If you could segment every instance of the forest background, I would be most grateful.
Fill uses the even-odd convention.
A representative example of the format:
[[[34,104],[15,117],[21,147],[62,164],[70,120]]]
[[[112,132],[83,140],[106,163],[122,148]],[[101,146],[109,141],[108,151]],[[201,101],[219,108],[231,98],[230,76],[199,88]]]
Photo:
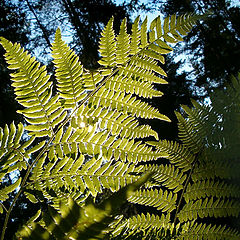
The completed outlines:
[[[137,15],[155,16],[160,14],[164,17],[175,13],[180,14],[191,12],[202,14],[209,10],[214,14],[204,21],[199,23],[186,38],[184,42],[175,46],[174,55],[168,55],[166,59],[165,70],[168,76],[167,80],[170,84],[160,87],[165,95],[161,98],[151,99],[151,103],[172,120],[171,123],[162,123],[152,120],[148,122],[162,139],[177,139],[177,126],[174,110],[179,110],[180,104],[191,105],[190,98],[207,103],[209,95],[215,88],[223,88],[231,75],[236,75],[240,68],[240,1],[210,0],[153,0],[145,1],[135,0],[121,1],[99,0],[0,0],[0,35],[13,42],[18,42],[41,62],[47,65],[50,72],[54,71],[50,56],[50,47],[57,27],[61,28],[64,39],[79,56],[84,66],[93,69],[98,67],[99,56],[97,51],[98,41],[101,31],[111,17],[114,16],[115,22],[114,28],[118,30],[122,19],[127,18],[129,23]],[[20,115],[15,112],[21,108],[14,99],[14,95],[9,76],[9,71],[3,58],[4,49],[0,48],[0,127],[10,123],[14,120],[16,124],[23,120]],[[29,213],[40,206],[30,204],[23,196],[18,201],[17,206],[11,216],[10,228],[15,229],[28,219]],[[14,182],[14,176],[10,175],[5,179],[5,183]],[[6,239],[10,239],[14,231],[8,228]],[[1,214],[0,219],[0,225],[4,222]],[[9,203],[13,200],[10,195]]]

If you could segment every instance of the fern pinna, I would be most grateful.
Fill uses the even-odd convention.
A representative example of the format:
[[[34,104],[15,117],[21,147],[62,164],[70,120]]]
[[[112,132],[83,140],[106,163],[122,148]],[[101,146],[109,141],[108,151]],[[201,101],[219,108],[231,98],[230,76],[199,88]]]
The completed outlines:
[[[140,17],[136,18],[132,26],[131,33],[127,32],[126,20],[123,20],[118,34],[113,31],[113,17],[102,31],[99,44],[100,62],[101,67],[93,71],[84,68],[76,55],[62,39],[60,29],[56,31],[55,39],[52,45],[52,54],[55,68],[56,86],[56,94],[53,94],[53,85],[45,67],[40,64],[17,44],[13,44],[4,38],[0,41],[6,52],[5,57],[10,69],[15,70],[11,75],[17,101],[25,108],[19,111],[25,118],[26,122],[17,127],[13,124],[1,131],[1,159],[0,176],[4,182],[7,174],[26,169],[26,173],[23,179],[19,178],[14,184],[1,187],[1,212],[6,214],[1,239],[3,240],[10,213],[20,194],[23,193],[32,203],[47,202],[50,211],[38,211],[16,234],[17,239],[126,239],[135,238],[147,239],[156,238],[200,239],[232,239],[240,237],[235,230],[196,221],[208,216],[221,217],[238,215],[238,188],[232,183],[222,181],[220,173],[208,178],[205,170],[212,161],[204,161],[212,152],[208,150],[211,145],[205,134],[208,116],[217,121],[219,117],[199,105],[195,104],[196,110],[184,108],[189,117],[187,120],[178,114],[181,143],[164,141],[158,141],[158,135],[149,125],[141,125],[138,118],[170,120],[141,98],[160,97],[163,93],[155,89],[155,84],[166,84],[166,74],[160,65],[164,63],[164,55],[172,51],[170,44],[182,41],[182,37],[188,33],[199,17],[195,15],[186,15],[178,17],[174,15],[165,19],[162,26],[159,16],[151,22],[148,33],[146,18],[139,27]],[[125,201],[157,209],[154,214],[125,215],[121,213],[120,206]],[[16,194],[8,210],[3,204],[10,192]],[[158,164],[154,161],[163,158],[169,159],[169,164]],[[140,139],[151,136],[157,141],[145,142]],[[23,133],[28,140],[21,143]],[[109,189],[109,197],[104,193]]]

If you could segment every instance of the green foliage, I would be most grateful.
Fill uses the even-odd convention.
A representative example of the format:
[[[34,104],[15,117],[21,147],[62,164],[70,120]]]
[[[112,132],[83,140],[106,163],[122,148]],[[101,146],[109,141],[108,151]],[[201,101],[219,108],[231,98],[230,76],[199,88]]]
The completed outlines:
[[[130,35],[126,27],[126,20],[122,21],[118,35],[113,30],[113,17],[103,30],[99,45],[99,52],[102,58],[99,62],[102,66],[94,71],[85,69],[80,62],[78,57],[61,38],[61,31],[57,30],[52,47],[53,60],[56,70],[56,95],[52,92],[53,85],[44,67],[31,57],[17,44],[13,44],[2,37],[0,42],[6,51],[5,57],[10,69],[16,70],[11,75],[17,101],[25,108],[18,112],[22,114],[28,124],[25,128],[27,136],[33,136],[21,145],[20,141],[23,134],[23,124],[19,124],[17,132],[14,123],[0,132],[1,156],[0,175],[3,180],[7,173],[17,174],[24,169],[27,170],[23,178],[10,185],[3,184],[1,188],[1,212],[6,209],[6,217],[3,228],[2,239],[3,240],[9,216],[21,192],[33,203],[46,202],[50,210],[39,211],[16,233],[17,239],[153,239],[227,239],[240,237],[237,231],[223,226],[200,222],[207,217],[219,217],[238,216],[240,207],[239,200],[239,189],[229,178],[236,176],[230,172],[236,168],[237,151],[229,153],[231,144],[236,143],[231,123],[234,118],[238,122],[236,106],[229,100],[235,98],[239,102],[239,80],[233,79],[234,88],[228,87],[226,92],[220,99],[226,98],[225,107],[219,107],[218,96],[213,97],[213,107],[205,107],[193,101],[194,109],[183,106],[184,114],[176,113],[179,123],[179,142],[158,141],[158,134],[147,125],[141,125],[138,118],[170,120],[141,98],[161,97],[161,92],[156,90],[155,84],[166,84],[165,73],[161,67],[164,60],[163,55],[171,51],[170,43],[180,42],[200,16],[186,15],[178,17],[174,15],[165,19],[162,27],[159,16],[150,23],[150,32],[147,32],[147,19],[139,26],[139,18],[135,19]],[[121,207],[126,201],[154,209],[154,213],[129,214],[121,212]],[[217,171],[208,175],[208,171],[214,162],[217,169],[228,156],[229,171],[227,182],[223,173]],[[17,192],[9,210],[3,205],[10,192]],[[144,137],[152,137],[155,141],[144,141]],[[39,143],[33,146],[36,137]],[[31,156],[31,162],[26,162]],[[105,196],[108,189],[109,196]]]

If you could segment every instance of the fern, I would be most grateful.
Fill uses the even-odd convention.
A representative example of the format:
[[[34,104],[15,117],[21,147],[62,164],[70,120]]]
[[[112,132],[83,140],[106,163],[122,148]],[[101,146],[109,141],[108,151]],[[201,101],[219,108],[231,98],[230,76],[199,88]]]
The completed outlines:
[[[25,51],[21,48],[19,44],[13,44],[9,41],[1,37],[1,45],[6,49],[5,59],[9,65],[9,69],[13,69],[17,71],[11,74],[12,85],[15,91],[17,101],[27,109],[17,111],[22,114],[23,114],[26,120],[30,124],[24,128],[28,130],[30,135],[34,135],[39,137],[48,136],[52,136],[54,133],[54,127],[60,123],[65,118],[67,113],[63,110],[58,100],[58,95],[52,97],[52,82],[49,81],[50,75],[47,75],[46,66],[40,67],[40,63],[39,63]]]
[[[52,54],[55,68],[56,86],[56,95],[52,92],[53,85],[45,68],[18,45],[1,37],[0,43],[6,51],[5,57],[10,69],[15,71],[11,76],[16,99],[25,109],[18,112],[23,114],[28,125],[24,129],[21,123],[16,127],[13,123],[0,130],[0,175],[2,183],[0,191],[0,212],[6,211],[6,216],[1,237],[3,240],[10,214],[20,194],[23,193],[32,203],[45,202],[50,206],[48,211],[38,211],[15,235],[20,239],[201,239],[236,239],[240,236],[236,230],[223,226],[212,225],[205,220],[210,217],[237,217],[239,213],[239,188],[231,179],[237,179],[237,144],[231,122],[238,122],[239,81],[234,78],[232,87],[227,87],[226,94],[213,97],[212,106],[207,107],[193,101],[193,108],[182,106],[184,114],[176,113],[179,124],[179,141],[159,140],[158,134],[148,125],[142,125],[137,118],[154,119],[170,121],[168,117],[162,114],[143,99],[163,96],[162,92],[156,90],[155,84],[166,84],[166,74],[162,67],[165,55],[172,51],[172,44],[182,40],[200,17],[192,14],[178,17],[175,15],[165,18],[162,24],[159,16],[151,22],[149,32],[147,17],[139,27],[140,17],[136,18],[129,34],[125,18],[121,23],[119,34],[114,34],[112,17],[102,32],[99,44],[100,68],[93,70],[84,69],[77,56],[62,39],[60,28],[56,32],[55,39],[52,45]],[[122,213],[121,206],[126,202],[155,209],[155,214],[145,213],[134,214]],[[26,170],[25,175],[9,185],[4,184],[7,174]],[[9,209],[4,206],[4,202],[12,194],[16,194]],[[218,107],[219,99],[225,97],[224,107]],[[153,137],[156,141],[146,141],[145,137]],[[235,99],[237,104],[232,104],[230,99]],[[231,158],[225,163],[226,155]],[[231,145],[235,151],[230,153]]]

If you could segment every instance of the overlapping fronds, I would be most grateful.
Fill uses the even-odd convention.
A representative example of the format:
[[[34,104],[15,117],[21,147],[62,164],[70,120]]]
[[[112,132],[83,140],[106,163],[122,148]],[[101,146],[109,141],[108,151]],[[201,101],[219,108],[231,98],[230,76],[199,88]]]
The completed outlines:
[[[134,171],[139,172],[143,172],[147,170],[154,172],[154,174],[152,177],[152,181],[148,182],[146,186],[163,186],[171,190],[176,193],[177,192],[184,188],[183,187],[184,181],[185,181],[187,176],[181,172],[172,165],[160,165],[150,164],[152,165],[147,165],[141,166]]]
[[[29,158],[29,156],[24,154],[26,154],[26,148],[32,143],[34,139],[33,136],[23,147],[20,143],[24,130],[23,124],[18,124],[18,130],[16,127],[13,121],[10,126],[10,130],[6,124],[4,129],[0,128],[0,148],[1,168],[0,172],[1,171],[0,175],[1,179],[7,172],[11,172],[17,169],[21,170],[22,168],[26,169],[26,163],[24,158],[28,156]]]
[[[94,239],[103,238],[109,231],[109,224],[114,221],[114,217],[119,213],[119,208],[126,200],[132,194],[138,189],[151,177],[152,173],[149,173],[142,176],[136,181],[128,185],[116,192],[99,204],[94,204],[91,200],[82,207],[79,206],[76,202],[69,198],[66,204],[62,202],[58,212],[54,209],[50,207],[48,213],[43,213],[40,222],[36,222],[37,219],[41,214],[40,210],[34,217],[32,217],[22,229],[17,232],[17,237],[23,239]]]
[[[160,190],[154,189],[156,190],[150,189],[142,189],[144,190],[139,190],[134,193],[129,199],[128,197],[128,201],[132,203],[135,203],[147,206],[152,206],[157,208],[157,210],[161,210],[163,212],[167,212],[169,213],[173,211],[176,207],[177,194],[173,194],[172,191],[168,192],[169,191],[163,191],[161,188]]]
[[[80,128],[76,129],[69,127],[65,133],[61,130],[57,133],[56,137],[53,142],[53,143],[49,149],[49,156],[51,160],[55,155],[61,158],[65,155],[76,155],[79,151],[83,154],[92,155],[100,155],[109,161],[113,156],[115,160],[118,160],[132,162],[148,161],[156,159],[160,157],[167,156],[163,153],[159,153],[153,152],[151,147],[148,146],[140,141],[134,142],[136,141],[125,138],[116,138],[116,136],[109,135],[109,133],[105,131],[101,131],[96,133],[96,127],[84,128]]]
[[[17,101],[27,109],[17,111],[24,115],[26,120],[30,124],[24,128],[28,130],[30,135],[34,135],[38,137],[46,136],[50,136],[54,134],[54,127],[64,120],[67,113],[63,111],[61,105],[58,101],[58,95],[52,96],[52,82],[49,81],[50,75],[47,75],[46,66],[40,66],[40,63],[35,60],[35,57],[31,57],[24,49],[20,47],[20,44],[13,44],[9,41],[1,37],[0,42],[6,51],[5,57],[6,61],[9,64],[8,68],[16,71],[11,74],[12,85],[15,91]]]
[[[164,140],[157,142],[148,142],[148,144],[155,146],[160,152],[162,151],[167,153],[168,154],[168,158],[170,162],[180,168],[182,168],[183,171],[187,171],[190,169],[191,169],[193,162],[195,158],[193,154],[186,148],[182,145],[176,142]]]
[[[124,237],[130,236],[140,232],[143,232],[146,237],[150,231],[155,231],[157,232],[166,231],[171,228],[170,218],[170,214],[165,215],[165,214],[160,215],[162,216],[147,213],[146,215],[144,214],[139,214],[123,221],[118,224],[115,229],[112,233],[113,236],[117,236],[120,235]]]
[[[184,195],[184,199],[188,204],[189,200],[194,200],[206,197],[210,197],[210,196],[222,198],[227,197],[231,197],[240,198],[240,190],[238,186],[237,185],[229,184],[223,181],[211,180],[206,180],[202,181],[198,181],[192,184],[189,184]]]
[[[45,191],[45,195],[51,198],[47,193],[52,188],[55,192],[59,189],[66,193],[79,192],[77,193],[88,195],[90,194],[95,197],[99,193],[101,193],[104,188],[110,189],[112,192],[117,191],[122,187],[135,181],[140,177],[133,175],[129,174],[134,171],[134,164],[124,164],[123,162],[111,163],[113,162],[104,163],[103,158],[97,159],[93,158],[87,161],[82,154],[80,157],[75,160],[71,158],[65,157],[61,161],[57,160],[50,162],[43,169],[43,162],[39,161],[31,177],[28,185],[28,189],[34,189],[38,190],[40,187],[42,191]]]
[[[130,78],[132,77],[127,75],[123,76],[121,75],[123,74],[116,74],[114,77],[110,78],[108,82],[106,84],[106,88],[111,89],[113,89],[117,91],[124,91],[127,93],[135,94],[141,97],[150,98],[155,97],[159,97],[163,95],[162,91],[158,91],[153,88],[151,83],[147,81],[143,81],[141,82],[139,81],[135,78]],[[156,83],[162,84],[166,84],[167,83],[163,78]]]
[[[34,140],[34,136],[27,140],[21,145],[22,135],[23,137],[24,128],[22,124],[18,124],[18,127],[15,126],[14,122],[12,122],[9,128],[6,124],[4,129],[0,128],[0,164],[1,162],[0,171],[0,183],[4,185],[0,187],[0,199],[1,203],[9,198],[8,194],[16,190],[20,185],[21,181],[21,177],[13,183],[9,184],[4,184],[6,175],[13,172],[16,170],[20,171],[23,169],[27,169],[28,165],[28,161],[32,153],[36,152],[43,147],[46,141],[43,141],[33,147],[30,147]],[[0,204],[0,214],[4,210]]]
[[[108,107],[114,110],[116,109],[117,110],[122,112],[126,114],[130,114],[133,116],[152,119],[153,118],[162,119],[160,120],[170,121],[169,118],[162,114],[160,114],[158,110],[149,104],[138,99],[130,94],[124,94],[126,93],[120,91],[118,92],[113,91],[105,88],[101,88],[101,90],[96,93],[89,101],[95,108],[103,107],[107,108]]]
[[[91,109],[87,110],[85,115],[89,118],[84,121],[86,119],[78,119],[78,120],[86,122],[88,121],[91,117],[93,121],[99,121],[99,125],[100,129],[110,131],[112,135],[120,135],[120,137],[122,137],[132,139],[139,138],[143,138],[151,136],[155,137],[155,139],[158,139],[158,135],[156,131],[155,131],[148,125],[139,125],[139,121],[136,118],[126,114],[118,112],[117,110],[113,110],[111,111],[105,108],[100,111],[97,109]]]
[[[153,238],[166,239],[236,239],[240,236],[236,231],[229,228],[210,224],[211,218],[238,217],[240,210],[240,189],[231,179],[239,180],[239,131],[234,129],[239,127],[240,83],[235,77],[231,87],[224,88],[224,94],[215,94],[211,106],[204,106],[192,100],[193,107],[182,106],[183,114],[176,113],[179,127],[179,137],[177,142],[164,140],[158,141],[158,134],[148,125],[141,125],[138,118],[155,119],[170,121],[168,117],[161,114],[158,110],[142,99],[162,96],[162,92],[158,91],[154,84],[166,84],[166,74],[161,65],[164,61],[164,55],[172,51],[172,44],[181,41],[199,17],[192,15],[166,17],[162,25],[159,16],[152,21],[148,33],[147,17],[139,27],[140,17],[135,19],[130,33],[127,28],[126,18],[122,21],[118,35],[113,30],[113,17],[108,23],[101,35],[99,50],[101,57],[99,63],[102,67],[91,71],[83,68],[78,56],[64,43],[58,28],[52,48],[52,52],[56,69],[56,94],[53,95],[52,86],[44,66],[40,68],[40,64],[18,45],[1,38],[1,43],[7,52],[5,56],[10,68],[17,71],[11,75],[17,101],[26,108],[21,111],[29,125],[25,129],[33,136],[21,144],[23,125],[19,123],[18,128],[13,123],[0,130],[0,175],[3,185],[0,190],[0,211],[7,210],[3,203],[18,187],[32,203],[44,201],[52,207],[48,213],[37,213],[18,234],[18,238],[27,239],[116,239],[122,238],[129,239],[149,239]],[[119,207],[127,200],[132,204],[138,204],[159,210],[159,215],[120,211]],[[27,169],[26,176],[8,185],[4,178],[15,170],[21,171]],[[45,138],[33,147],[35,136]],[[28,159],[39,150],[38,154],[28,165]],[[154,137],[156,141],[145,141],[140,138]],[[229,99],[235,99],[234,104]]]
[[[183,240],[193,240],[197,238],[197,239],[202,240],[223,240],[221,239],[238,240],[240,236],[240,235],[236,230],[219,225],[220,226],[208,224],[204,224],[200,223],[200,224],[193,222],[187,222],[183,228],[188,229],[184,231],[178,236],[178,239]]]
[[[216,217],[214,218],[221,217],[233,216],[237,217],[240,211],[240,205],[238,201],[220,199],[214,200],[213,197],[212,198],[208,199],[210,198],[201,199],[194,201],[190,201],[186,204],[184,205],[183,209],[179,212],[178,217],[179,221],[182,222],[197,219],[198,217],[202,218],[207,217]]]
[[[126,20],[123,21],[120,28],[119,34],[116,37],[113,28],[113,17],[107,24],[102,33],[102,36],[100,40],[100,49],[99,51],[102,57],[102,59],[98,62],[102,65],[108,67],[126,63],[129,61],[129,56],[136,55],[140,55],[149,57],[156,56],[156,59],[158,59],[160,54],[164,54],[169,53],[173,49],[165,42],[171,43],[175,43],[183,40],[181,36],[186,35],[191,29],[195,23],[198,17],[191,15],[187,15],[179,17],[173,16],[165,18],[163,25],[163,27],[161,23],[160,17],[158,17],[151,22],[150,31],[149,37],[148,38],[147,23],[147,18],[143,21],[141,26],[139,29],[139,17],[135,19],[134,23],[132,27],[132,32],[130,36],[127,33],[126,24]]]

